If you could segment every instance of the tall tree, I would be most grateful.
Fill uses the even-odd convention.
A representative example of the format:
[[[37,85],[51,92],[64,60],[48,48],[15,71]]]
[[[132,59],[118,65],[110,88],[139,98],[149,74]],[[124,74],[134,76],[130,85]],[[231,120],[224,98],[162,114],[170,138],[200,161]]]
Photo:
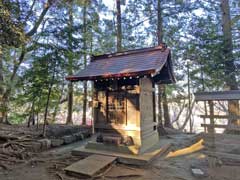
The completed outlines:
[[[234,64],[233,48],[232,35],[231,18],[230,13],[229,0],[221,0],[222,21],[223,39],[224,40],[223,45],[223,49],[225,64],[225,82],[227,87],[231,90],[237,90],[238,88],[235,72],[236,72],[236,68]],[[229,114],[232,115],[238,115],[239,113],[239,105],[238,101],[229,101],[228,106]],[[230,123],[240,126],[240,119],[235,119],[231,121],[231,119],[229,119]]]
[[[118,52],[122,50],[122,24],[121,20],[122,22],[121,18],[122,20],[121,15],[121,0],[116,0],[117,17],[117,50]]]
[[[26,41],[21,37],[25,37],[27,39],[31,39],[36,33],[43,21],[45,16],[52,5],[54,1],[48,0],[43,2],[43,8],[37,17],[33,12],[33,7],[40,4],[35,1],[33,1],[30,7],[28,1],[21,1],[21,3],[18,1],[5,1],[0,3],[0,6],[7,10],[3,12],[7,12],[3,19],[8,19],[11,26],[4,26],[2,33],[7,37],[6,34],[13,33],[14,36],[9,35],[7,39],[1,38],[2,43],[1,47],[7,45],[8,47],[4,49],[13,52],[10,54],[18,54],[18,57],[13,57],[12,69],[9,76],[10,78],[6,77],[0,79],[0,84],[1,86],[5,85],[5,87],[1,87],[1,103],[0,112],[1,110],[0,122],[7,122],[7,117],[9,106],[8,108],[9,100],[10,96],[15,83],[15,81],[19,68],[24,61],[26,54],[31,51],[35,47],[31,46],[31,41]],[[14,37],[17,37],[17,43],[11,43],[15,41]],[[31,29],[26,22],[31,22]],[[30,20],[33,15],[35,19],[31,21]],[[4,61],[2,57],[0,61]],[[2,51],[2,48],[0,48],[0,51]],[[5,77],[2,75],[0,75],[1,77]]]
[[[169,113],[168,102],[167,100],[166,89],[165,85],[159,85],[158,88],[158,103],[159,119],[161,123],[162,121],[161,122],[162,116],[162,106],[163,104],[164,122],[164,126],[167,127],[172,127],[170,118]],[[157,36],[158,44],[159,46],[162,42],[163,44],[163,20],[162,15],[161,0],[158,0],[157,5],[157,12],[158,16],[157,25]]]
[[[157,29],[158,45],[160,45],[163,41],[163,22],[162,15],[161,0],[158,0],[157,9],[158,18],[157,25]],[[161,128],[160,131],[164,130],[162,129],[163,125],[162,106],[162,96],[161,85],[158,85],[158,107],[157,105],[158,109],[158,119],[159,127]]]
[[[88,0],[84,0],[83,9],[83,44],[84,58],[83,62],[84,68],[86,68],[87,62],[87,39],[88,41],[87,36],[87,10]],[[84,125],[86,124],[86,120],[87,104],[87,81],[84,81],[83,86],[84,90],[83,97],[83,111],[82,124]]]
[[[67,30],[68,38],[68,72],[68,76],[73,75],[73,57],[72,53],[73,45],[73,36],[72,38],[73,30],[73,1],[70,1],[68,4],[68,32]],[[66,123],[69,124],[73,124],[72,118],[73,104],[73,83],[70,81],[68,84],[68,110],[67,119]]]
[[[57,66],[55,62],[56,62],[56,58],[55,60],[53,60],[52,64],[53,70],[51,79],[49,84],[47,96],[47,101],[45,106],[44,119],[43,127],[43,131],[42,133],[43,137],[46,137],[46,127],[48,123],[47,119],[48,115],[48,111],[50,100],[50,98],[52,91],[54,83],[55,77],[56,71],[55,73],[56,67]]]

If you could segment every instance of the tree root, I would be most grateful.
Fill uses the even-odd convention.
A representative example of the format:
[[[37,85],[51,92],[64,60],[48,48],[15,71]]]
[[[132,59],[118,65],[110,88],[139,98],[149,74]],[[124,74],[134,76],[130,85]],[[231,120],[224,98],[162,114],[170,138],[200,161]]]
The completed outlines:
[[[55,174],[60,180],[64,180],[62,176],[63,175],[58,174],[60,173],[55,173]]]
[[[1,163],[0,162],[0,167],[1,167],[5,170],[10,170],[7,166]]]

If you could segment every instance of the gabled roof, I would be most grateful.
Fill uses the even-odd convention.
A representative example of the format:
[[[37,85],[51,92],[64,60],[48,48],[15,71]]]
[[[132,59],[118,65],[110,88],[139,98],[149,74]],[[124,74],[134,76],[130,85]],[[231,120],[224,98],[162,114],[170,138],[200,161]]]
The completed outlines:
[[[164,66],[166,68],[169,75],[168,79],[172,82],[176,81],[175,80],[172,70],[171,63],[170,49],[167,48],[163,45],[161,45],[156,47],[148,48],[133,50],[122,52],[110,54],[106,54],[98,56],[93,56],[90,64],[84,69],[79,72],[75,75],[66,77],[66,79],[71,81],[88,80],[95,80],[100,78],[103,79],[110,78],[114,78],[147,75],[151,75],[153,77],[160,73]]]

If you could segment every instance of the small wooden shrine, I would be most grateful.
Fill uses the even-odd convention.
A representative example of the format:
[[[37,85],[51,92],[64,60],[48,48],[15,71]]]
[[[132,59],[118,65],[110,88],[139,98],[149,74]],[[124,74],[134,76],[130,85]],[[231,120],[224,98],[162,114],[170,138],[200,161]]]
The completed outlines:
[[[156,47],[133,50],[97,56],[93,56],[90,63],[86,68],[75,75],[67,77],[67,80],[72,81],[84,81],[89,80],[94,82],[93,109],[95,130],[98,134],[96,141],[89,142],[86,148],[91,148],[115,151],[126,153],[140,154],[144,152],[159,141],[159,137],[157,132],[155,112],[155,84],[165,84],[174,82],[175,80],[172,67],[170,49],[163,44]]]

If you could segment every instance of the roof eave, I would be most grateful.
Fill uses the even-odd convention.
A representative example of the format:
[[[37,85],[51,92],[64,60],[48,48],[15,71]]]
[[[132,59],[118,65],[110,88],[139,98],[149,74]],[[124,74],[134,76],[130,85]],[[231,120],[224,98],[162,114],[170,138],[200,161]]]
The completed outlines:
[[[148,70],[134,72],[122,73],[114,74],[110,74],[95,76],[68,76],[67,75],[66,80],[74,82],[75,81],[92,81],[100,79],[105,79],[118,78],[131,77],[135,77],[139,76],[155,74],[156,70],[155,69],[152,69]]]

